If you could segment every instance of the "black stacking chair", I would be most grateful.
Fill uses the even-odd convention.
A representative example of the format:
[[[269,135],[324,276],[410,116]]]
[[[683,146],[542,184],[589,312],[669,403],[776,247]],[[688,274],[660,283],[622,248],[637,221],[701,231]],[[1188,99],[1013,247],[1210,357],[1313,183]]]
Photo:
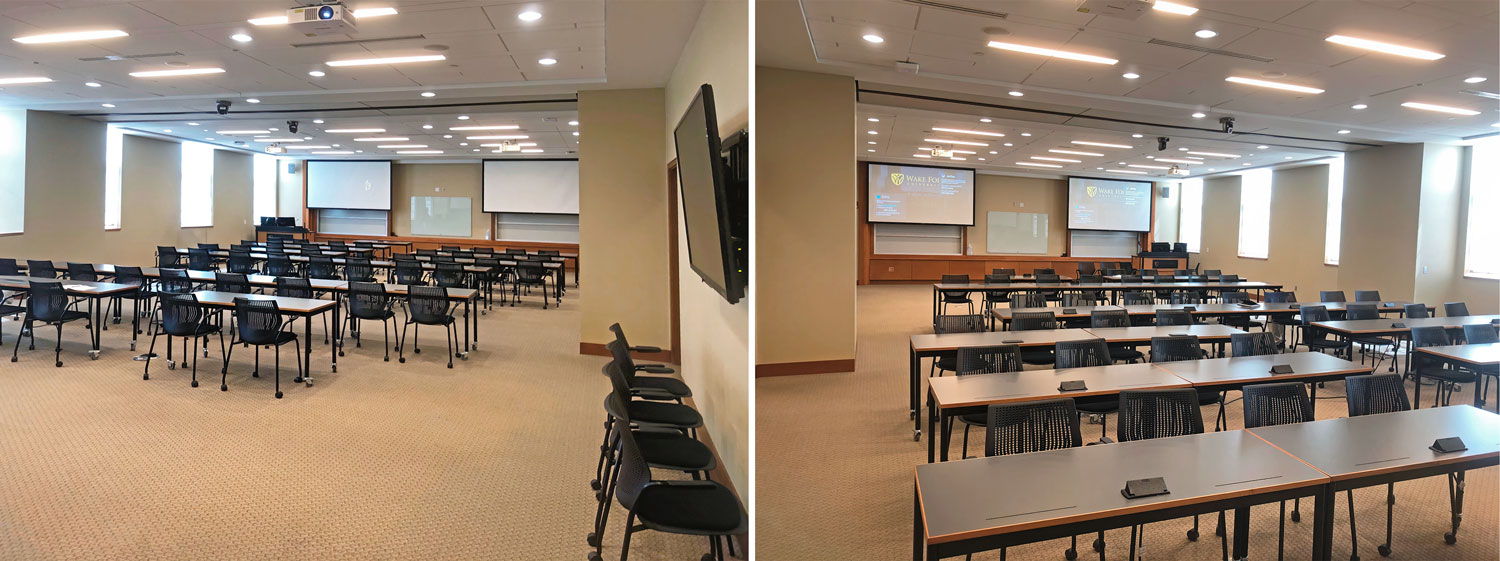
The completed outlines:
[[[178,268],[182,266],[182,254],[178,252],[177,248],[173,246],[157,246],[157,268]]]
[[[505,293],[505,283],[507,276],[508,268],[501,265],[499,260],[488,256],[493,254],[491,254],[487,254],[476,257],[474,265],[477,267],[489,267],[488,273],[478,273],[474,276],[486,279],[490,283],[491,291],[497,284],[500,288],[500,292],[503,304],[507,296]],[[486,304],[488,307],[490,293],[486,293]],[[483,283],[476,283],[476,288],[483,288]]]
[[[934,333],[938,334],[953,333],[971,333],[985,331],[986,326],[982,315],[945,315],[935,318]],[[954,371],[956,368],[957,352],[942,351],[934,361],[929,373],[930,378],[934,374],[941,376],[944,371]]]
[[[1222,275],[1222,271],[1217,269],[1205,269],[1202,274],[1205,280],[1214,281],[1218,281]]]
[[[317,298],[309,279],[298,277],[277,277],[275,283],[275,291],[277,296],[311,299]],[[328,336],[329,332],[327,314],[319,314],[323,318],[325,338],[325,345],[329,342]],[[311,321],[311,317],[307,317],[305,321]],[[288,321],[295,321],[294,318]]]
[[[523,248],[507,248],[506,253],[508,255],[527,255],[527,250]]]
[[[8,302],[20,302],[19,298],[25,294],[22,292],[17,292],[7,296],[4,291],[0,291],[0,316],[23,316],[26,310],[25,305],[12,304]],[[25,331],[18,331],[16,344],[18,347],[22,336]],[[0,330],[0,348],[3,348],[3,330]]]
[[[425,285],[425,281],[423,277],[423,271],[420,262],[415,260],[409,260],[397,259],[395,263],[395,283],[410,286],[418,286]]]
[[[1363,364],[1367,351],[1371,347],[1390,348],[1392,360],[1395,361],[1397,339],[1367,335],[1356,335],[1351,338],[1351,345],[1359,345],[1361,353],[1361,363]],[[1346,319],[1351,320],[1381,319],[1376,303],[1365,303],[1355,302],[1346,305]],[[1375,354],[1374,367],[1378,368],[1384,356],[1384,351]],[[1350,350],[1352,356],[1352,346]]]
[[[345,260],[344,269],[344,277],[350,282],[372,283],[376,281],[374,268],[369,259],[365,258],[350,258]]]
[[[1016,312],[1012,314],[1011,331],[1058,329],[1058,324],[1052,311],[1043,312]],[[1035,348],[1031,349],[1022,349],[1021,354],[1022,361],[1027,364],[1044,365],[1052,366],[1055,362],[1055,355],[1052,348]]]
[[[1140,284],[1144,282],[1144,277],[1140,275],[1130,274],[1126,273],[1120,275],[1121,277],[1120,282],[1123,283]]]
[[[968,291],[958,290],[942,290],[941,294],[939,315],[947,315],[946,311],[949,304],[964,304],[968,307],[967,313],[971,315],[974,313],[972,302]],[[968,284],[970,281],[968,275],[951,275],[945,274],[941,276],[941,284]]]
[[[999,275],[1003,274],[1012,277],[1016,276],[1016,272],[1014,268],[992,268],[991,274]]]
[[[457,304],[450,305],[446,288],[438,287],[408,286],[408,310],[407,321],[403,324],[401,338],[398,344],[398,362],[405,363],[404,352],[407,325],[415,325],[412,344],[414,353],[420,354],[418,343],[420,325],[439,326],[443,327],[447,336],[448,350],[448,368],[453,368],[453,357],[455,352],[456,328],[456,320],[453,314]]]
[[[309,258],[307,274],[309,278],[325,280],[338,280],[339,278],[337,267],[332,258],[315,256]]]
[[[1085,297],[1079,293],[1075,292],[1065,292],[1060,294],[1059,306],[1066,308],[1071,308],[1075,309],[1081,307],[1090,307],[1096,305],[1097,302]],[[1090,326],[1090,319],[1086,317],[1074,318],[1060,319],[1063,328],[1084,328]]]
[[[1106,301],[1103,292],[1098,290],[1081,290],[1076,293],[1082,300],[1090,301],[1090,305],[1096,305]],[[1091,274],[1080,274],[1078,284],[1091,285],[1103,284],[1104,280],[1101,275],[1089,273]]]
[[[227,292],[244,294],[248,294],[252,293],[253,289],[246,275],[238,273],[222,273],[215,273],[214,290],[221,292]]]
[[[1231,334],[1231,356],[1237,357],[1246,356],[1256,356],[1278,354],[1278,349],[1273,333],[1263,331],[1261,332],[1237,333]]]
[[[492,255],[495,253],[494,248],[485,246],[473,247],[472,251],[477,254],[481,254]]]
[[[299,276],[297,269],[293,262],[286,255],[272,254],[268,256],[265,269],[264,274],[277,277],[284,277]]]
[[[26,275],[32,278],[49,279],[56,279],[60,276],[53,262],[48,260],[27,260],[28,270]]]
[[[1160,309],[1155,312],[1155,321],[1157,326],[1190,326],[1195,323],[1191,313],[1182,309]]]
[[[518,261],[515,268],[516,276],[514,280],[513,287],[516,291],[514,295],[515,299],[511,301],[512,307],[520,298],[520,289],[524,287],[529,292],[530,287],[541,286],[543,297],[544,309],[548,308],[549,303],[553,297],[547,290],[547,280],[553,276],[546,269],[543,263],[539,262]],[[558,287],[554,287],[554,294]]]
[[[1226,325],[1243,330],[1249,330],[1257,328],[1264,329],[1264,324],[1251,318],[1251,316],[1243,314],[1229,314],[1220,317],[1221,324]],[[1219,294],[1221,303],[1234,304],[1250,301],[1249,294],[1242,291],[1226,291]]]
[[[100,277],[95,268],[92,264],[83,263],[67,262],[67,278],[71,280],[94,282],[99,281]]]
[[[1089,327],[1098,328],[1131,327],[1131,318],[1124,309],[1096,309],[1091,312]],[[1140,351],[1124,343],[1108,344],[1111,361],[1124,361],[1132,363],[1143,361],[1145,357]]]
[[[276,302],[272,300],[253,300],[246,298],[234,298],[234,306],[238,338],[231,341],[221,372],[221,391],[227,391],[227,368],[232,356],[233,349],[236,343],[252,345],[255,349],[255,368],[252,372],[252,377],[259,377],[259,350],[265,346],[275,347],[274,371],[275,375],[275,397],[279,399],[284,396],[279,387],[279,359],[281,346],[290,343],[294,344],[294,358],[297,365],[298,379],[303,377],[300,342],[296,334],[289,329],[291,321],[285,321]]]
[[[1244,426],[1246,429],[1314,421],[1314,414],[1311,401],[1299,382],[1247,385],[1242,388],[1244,415]],[[1278,561],[1282,558],[1285,539],[1285,503],[1281,500],[1278,530]],[[1300,497],[1294,500],[1293,514],[1295,520],[1300,519]],[[1352,492],[1349,496],[1351,514],[1353,510]],[[1358,560],[1356,555],[1351,558]]]
[[[1411,303],[1403,305],[1404,316],[1408,318],[1424,318],[1431,317],[1427,306],[1423,303]]]
[[[1198,393],[1192,389],[1173,389],[1169,390],[1126,390],[1120,392],[1120,413],[1117,425],[1117,441],[1122,442],[1198,434],[1202,434],[1204,430]],[[1137,540],[1144,538],[1144,525],[1132,527],[1130,558],[1134,559]],[[1199,535],[1198,517],[1194,515],[1194,527],[1186,533],[1189,540],[1196,541]],[[1221,547],[1224,557],[1228,557],[1228,532],[1222,532],[1221,537]],[[1218,522],[1220,529],[1224,527],[1224,516],[1221,510]]]
[[[1113,358],[1104,338],[1073,341],[1061,341],[1056,343],[1055,348],[1056,357],[1055,368],[1059,369],[1104,366],[1113,364]],[[1098,442],[1103,443],[1111,442],[1107,437],[1107,415],[1119,411],[1118,400],[1081,404],[1077,406],[1078,410],[1100,417],[1101,437]]]
[[[467,275],[462,264],[454,263],[441,262],[435,264],[434,272],[433,276],[435,285],[445,288],[466,288]]]
[[[1458,317],[1470,315],[1467,309],[1465,302],[1448,302],[1443,304],[1444,310],[1444,315],[1448,317]]]
[[[1035,276],[1035,282],[1038,286],[1051,285],[1057,285],[1061,283],[1060,276],[1054,273],[1037,273]],[[1037,291],[1043,295],[1046,301],[1053,302],[1061,302],[1061,291],[1053,290],[1046,291]]]
[[[1190,304],[1201,304],[1204,300],[1202,295],[1198,292],[1179,290],[1173,290],[1168,297],[1168,303],[1175,305]]]
[[[702,426],[702,416],[691,407],[677,403],[670,403],[659,400],[638,401],[631,398],[635,393],[625,376],[620,365],[612,360],[601,369],[611,382],[612,397],[618,397],[616,401],[606,400],[605,434],[600,447],[601,452],[595,478],[590,485],[596,491],[600,490],[607,476],[606,465],[611,458],[611,431],[616,422],[623,419],[621,426],[631,426],[632,422],[639,426],[663,429],[696,438],[697,429]],[[598,547],[597,539],[591,536],[589,544]],[[600,495],[600,500],[608,496],[608,489]]]
[[[206,250],[212,252],[221,251],[219,244],[215,243],[196,243],[197,248]]]
[[[1473,372],[1453,367],[1425,354],[1413,352],[1411,368],[1409,374],[1415,377],[1416,382],[1420,384],[1423,378],[1431,378],[1437,382],[1433,406],[1448,406],[1452,394],[1458,385],[1476,382],[1476,377]],[[1446,346],[1452,344],[1444,327],[1440,326],[1411,327],[1411,338],[1413,349],[1432,346]]]
[[[1301,307],[1300,311],[1303,339],[1302,344],[1308,347],[1312,351],[1323,352],[1327,350],[1332,350],[1338,355],[1341,351],[1347,357],[1352,344],[1346,340],[1331,339],[1327,330],[1313,325],[1313,323],[1331,321],[1331,317],[1324,306],[1314,305]]]
[[[1346,302],[1346,298],[1344,292],[1340,290],[1336,290],[1334,291],[1320,291],[1319,294],[1320,302],[1331,303],[1335,302],[1339,303]]]
[[[1045,307],[1046,303],[1043,293],[1027,292],[1025,293],[1010,293],[1008,300],[1008,304],[1009,308],[1013,309],[1036,308]]]
[[[90,315],[86,312],[72,309],[70,300],[60,281],[49,281],[35,280],[30,282],[29,295],[26,301],[26,311],[23,317],[21,333],[30,333],[30,344],[28,350],[35,350],[36,323],[57,326],[57,338],[55,352],[55,366],[60,367],[64,364],[60,358],[63,325],[69,322],[80,320],[86,321],[89,330],[91,344],[95,342]],[[13,349],[12,362],[17,362],[20,339],[19,335]]]
[[[682,380],[667,376],[640,376],[641,372],[653,374],[671,374],[675,370],[660,364],[636,364],[630,354],[629,346],[620,339],[617,331],[617,339],[605,344],[625,379],[630,390],[630,395],[644,399],[652,400],[681,402],[683,398],[692,396],[691,390]]]
[[[955,374],[957,376],[1011,372],[1018,372],[1023,368],[1019,356],[1019,347],[1013,344],[987,347],[970,347],[958,349]],[[986,417],[984,412],[957,417],[965,425],[962,441],[961,458],[967,459],[969,435],[970,428],[977,426],[986,427]]]
[[[1484,344],[1500,342],[1500,334],[1498,334],[1495,326],[1491,324],[1470,324],[1464,326],[1463,331],[1466,344]],[[1479,403],[1481,407],[1485,404],[1491,380],[1492,378],[1500,384],[1500,376],[1493,371],[1480,370],[1475,373],[1483,377],[1476,384],[1476,390],[1479,394]],[[1497,390],[1497,413],[1500,413],[1500,390]]]
[[[1034,276],[1049,275],[1056,275],[1056,271],[1055,268],[1035,268],[1032,273]]]
[[[1381,300],[1381,298],[1378,290],[1356,290],[1354,296],[1355,302],[1377,302]]]
[[[182,354],[182,366],[186,368],[189,360],[202,338],[205,349],[210,335],[218,334],[221,348],[221,361],[227,356],[224,344],[222,329],[214,323],[207,321],[208,316],[193,294],[168,294],[162,298],[162,329],[153,333],[143,373],[143,380],[149,380],[149,370],[157,338],[164,333],[167,337],[167,362],[169,371],[175,369],[176,364],[172,358],[172,337],[183,337]],[[198,387],[196,376],[197,367],[200,360],[191,360],[192,376],[191,387]]]
[[[139,286],[141,290],[137,293],[117,295],[110,298],[109,308],[105,310],[105,317],[111,317],[110,307],[113,311],[114,322],[119,323],[124,299],[129,298],[134,303],[132,312],[137,317],[141,315],[141,303],[145,301],[149,305],[151,299],[155,297],[156,291],[146,279],[140,267],[115,266],[114,283]],[[134,342],[131,343],[131,350],[135,349]]]
[[[161,268],[159,271],[158,281],[159,285],[159,292],[162,294],[182,294],[194,291],[194,284],[188,275],[187,271],[183,269]]]
[[[984,415],[986,420],[985,457],[1063,449],[1083,446],[1079,417],[1072,398],[1055,399],[1006,404],[990,405]],[[1068,560],[1077,558],[1076,535],[1064,555]],[[1103,550],[1103,532],[1099,532],[1095,548]]]
[[[1291,344],[1285,346],[1295,349],[1297,342],[1297,331],[1302,324],[1295,313],[1279,313],[1270,315],[1266,318],[1269,326],[1279,326],[1284,334],[1279,344],[1285,345],[1289,340]],[[1272,291],[1264,294],[1263,303],[1297,303],[1295,292]]]
[[[385,340],[385,348],[384,361],[389,362],[391,321],[395,316],[392,299],[387,295],[383,284],[354,281],[350,283],[347,301],[348,313],[345,320],[348,331],[354,335],[357,349],[361,346],[361,337],[360,320],[381,321]],[[341,342],[339,353],[340,357],[344,355]]]
[[[227,266],[227,270],[232,273],[245,274],[259,274],[255,261],[248,250],[239,250],[231,249],[229,255]]]
[[[0,276],[22,276],[18,266],[17,260],[13,258],[0,258]]]
[[[1092,262],[1079,262],[1077,265],[1077,273],[1080,277],[1087,275],[1094,274],[1096,271],[1096,265]]]
[[[1345,380],[1348,413],[1349,417],[1405,411],[1411,409],[1402,378],[1395,374],[1349,376]],[[1386,541],[1377,548],[1382,557],[1387,557],[1391,554],[1392,518],[1394,503],[1394,483],[1387,483],[1387,502]],[[1350,512],[1351,540],[1351,559],[1357,559],[1357,535],[1352,507]],[[1450,484],[1450,503],[1452,498],[1452,488]],[[1352,489],[1349,498],[1352,506]],[[1454,477],[1450,474],[1450,483]]]
[[[1009,284],[1013,282],[1010,274],[987,274],[984,278],[984,284]]]
[[[443,245],[441,247],[441,251],[446,252],[453,252],[460,251],[463,249],[459,246]]]
[[[1150,360],[1154,363],[1204,359],[1209,354],[1202,349],[1197,336],[1179,336],[1152,337],[1150,344]],[[1219,409],[1216,418],[1215,431],[1227,425],[1224,409],[1224,392],[1201,388],[1195,390],[1200,407],[1218,403]]]
[[[199,248],[188,248],[188,269],[199,271],[212,271],[216,269],[216,265],[215,261],[207,249]]]
[[[1152,305],[1156,303],[1154,297],[1151,293],[1143,291],[1126,291],[1121,295],[1122,304],[1127,306],[1134,305]]]
[[[1179,291],[1175,288],[1165,288],[1163,289],[1157,289],[1153,291],[1154,296],[1157,302],[1170,302],[1173,294]],[[1158,273],[1152,278],[1150,282],[1161,283],[1171,283],[1176,282],[1176,278],[1172,275],[1168,274],[1164,275]]]

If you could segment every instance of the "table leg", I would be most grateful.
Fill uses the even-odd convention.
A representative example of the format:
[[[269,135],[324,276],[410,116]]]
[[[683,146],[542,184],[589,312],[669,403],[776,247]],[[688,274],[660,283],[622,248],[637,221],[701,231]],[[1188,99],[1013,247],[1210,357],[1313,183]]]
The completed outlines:
[[[918,413],[920,408],[918,394],[920,381],[919,377],[920,369],[920,360],[916,353],[914,348],[909,348],[909,357],[910,381],[909,394],[910,415],[914,422],[914,431],[913,435],[914,441],[919,440],[921,435],[921,421],[918,417]]]
[[[936,428],[936,424],[938,420],[931,394],[929,394],[927,408],[928,406],[928,426],[927,430],[929,435],[935,434]],[[928,453],[927,460],[930,464],[935,462],[936,447],[935,440],[929,436],[927,450]]]
[[[91,336],[92,351],[90,353],[91,359],[97,359],[100,352],[100,341],[102,337],[102,324],[105,319],[102,312],[102,302],[99,297],[89,298],[89,306],[93,324]]]
[[[1412,402],[1412,409],[1420,409],[1421,401],[1421,390],[1422,384],[1419,376],[1413,375],[1414,388],[1414,396]],[[1408,358],[1411,354],[1409,350]],[[1434,391],[1438,391],[1436,387]]]
[[[937,430],[941,436],[941,440],[938,444],[939,452],[938,450],[939,461],[948,462],[950,442],[951,444],[952,428],[945,415],[929,402],[931,411],[930,415],[936,417],[938,425]],[[930,435],[929,440],[933,439]]]
[[[333,292],[334,304],[332,314],[333,346],[330,350],[331,360],[331,371],[337,373],[337,358],[342,351],[343,347],[343,339],[342,324],[340,320],[341,304],[342,298],[339,293]]]
[[[472,299],[464,299],[464,316],[462,319],[464,326],[464,339],[465,351],[466,353],[471,349],[470,328],[470,315]]]
[[[923,546],[925,530],[920,500],[920,493],[914,480],[914,497],[913,501],[914,507],[913,532],[913,561],[923,561]]]
[[[141,290],[138,286],[135,291],[133,300],[132,321],[132,333],[131,350],[135,351],[139,333],[139,310]],[[121,302],[120,307],[123,308],[123,302]]]
[[[1240,560],[1245,560],[1248,556],[1248,548],[1250,517],[1249,507],[1242,507],[1234,509],[1233,546],[1231,559]]]
[[[1311,558],[1315,561],[1329,561],[1331,557],[1331,543],[1333,536],[1333,492],[1331,486],[1325,485],[1320,487],[1314,497],[1314,508],[1313,545]]]
[[[304,366],[301,380],[294,380],[294,382],[305,382],[309,386],[313,383],[310,371],[312,348],[312,343],[311,328],[313,315],[310,314],[305,316],[304,336],[304,353],[303,362]]]

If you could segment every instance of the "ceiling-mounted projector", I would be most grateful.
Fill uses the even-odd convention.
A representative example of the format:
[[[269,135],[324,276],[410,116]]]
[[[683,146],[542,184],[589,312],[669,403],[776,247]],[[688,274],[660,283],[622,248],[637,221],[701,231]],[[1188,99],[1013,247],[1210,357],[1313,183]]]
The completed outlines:
[[[272,154],[278,154],[285,153],[286,149],[278,144],[270,144],[265,147],[265,152]]]
[[[502,141],[495,152],[520,152],[521,148],[517,142],[513,141]]]
[[[333,2],[312,6],[295,8],[287,11],[288,23],[292,29],[307,36],[314,36],[335,34],[352,33],[356,31],[356,27],[353,12],[341,3]]]
[[[1190,175],[1190,171],[1174,164],[1169,170],[1167,174],[1172,175],[1185,176]]]
[[[934,147],[931,151],[931,156],[935,158],[951,158],[953,155],[952,149],[942,148],[944,147]]]

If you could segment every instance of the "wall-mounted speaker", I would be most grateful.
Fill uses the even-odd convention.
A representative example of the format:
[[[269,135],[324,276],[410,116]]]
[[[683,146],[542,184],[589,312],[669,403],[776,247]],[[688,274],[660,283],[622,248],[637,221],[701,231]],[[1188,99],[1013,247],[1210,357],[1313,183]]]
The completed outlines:
[[[298,168],[296,161],[287,163],[286,173],[291,174],[297,173]]]
[[[1170,197],[1170,187],[1160,187],[1158,190],[1158,197],[1165,199]]]

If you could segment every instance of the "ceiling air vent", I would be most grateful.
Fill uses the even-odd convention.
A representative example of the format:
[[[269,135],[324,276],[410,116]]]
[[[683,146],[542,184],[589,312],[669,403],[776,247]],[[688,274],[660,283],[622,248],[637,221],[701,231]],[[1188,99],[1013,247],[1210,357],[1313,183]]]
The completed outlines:
[[[1004,13],[978,9],[960,5],[949,4],[930,0],[902,0],[903,2],[920,6],[935,8],[983,16],[1003,19],[1008,18],[1008,14]]]
[[[1478,90],[1467,89],[1460,92],[1467,94],[1494,100],[1500,100],[1500,93],[1489,92]]]
[[[1274,58],[1264,57],[1222,50],[1152,38],[1148,43],[1158,45],[1190,50],[1206,53],[1243,59],[1269,63],[1274,61]]]
[[[108,61],[136,60],[145,59],[184,56],[179,52],[169,52],[167,53],[157,53],[126,55],[108,55],[104,56],[79,58],[78,60],[87,62]]]
[[[425,35],[419,34],[415,35],[349,40],[326,41],[322,42],[295,43],[290,45],[295,48],[351,45],[373,43],[391,41],[398,41],[420,39],[425,39]]]

